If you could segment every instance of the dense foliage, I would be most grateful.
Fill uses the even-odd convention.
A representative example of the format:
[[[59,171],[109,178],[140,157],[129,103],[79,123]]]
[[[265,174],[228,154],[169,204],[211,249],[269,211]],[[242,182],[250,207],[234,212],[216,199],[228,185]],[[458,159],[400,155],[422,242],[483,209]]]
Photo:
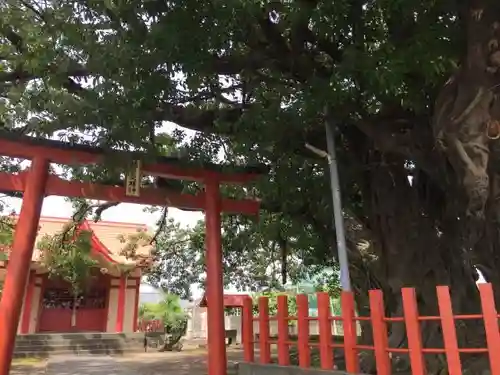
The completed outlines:
[[[0,219],[0,260],[4,260],[8,259],[8,255],[12,244],[15,227],[15,219],[11,216],[1,216]]]
[[[91,276],[92,268],[96,266],[97,262],[91,255],[92,246],[91,243],[91,232],[79,229],[77,224],[73,223],[68,223],[61,231],[53,235],[44,235],[37,244],[37,248],[40,252],[40,257],[41,263],[48,272],[50,278],[59,278],[67,282],[71,286],[73,294],[75,297],[82,292],[86,282]]]
[[[67,223],[60,231],[53,235],[45,235],[40,239],[36,245],[36,249],[40,252],[40,260],[42,264],[47,270],[50,277],[59,278],[69,283],[72,287],[72,291],[75,296],[79,294],[84,287],[85,281],[91,276],[91,268],[98,263],[91,256],[90,232],[78,229],[77,223]],[[4,216],[0,216],[0,261],[8,259],[12,247],[13,235],[16,225],[17,218],[11,214]]]
[[[0,217],[0,262],[8,260],[9,252],[12,244],[14,229],[15,231],[15,222],[12,217],[8,216]],[[0,299],[2,294],[3,288],[3,281],[0,281]]]
[[[173,294],[168,293],[164,293],[160,302],[156,303],[143,303],[139,308],[139,319],[144,321],[153,320],[158,320],[163,323],[165,332],[169,335],[162,350],[172,350],[174,346],[178,343],[182,336],[186,333],[188,317],[181,307],[179,297]]]
[[[182,323],[186,318],[186,316],[180,305],[179,297],[173,294],[167,293],[163,293],[162,300],[158,303],[145,303],[141,305],[139,317],[141,319],[154,319],[161,320],[165,327],[165,332],[170,332],[178,329],[184,324]]]
[[[282,290],[287,283],[295,283],[315,277],[315,285],[330,285],[331,290],[339,287],[336,274],[322,276],[321,271],[328,267],[335,267],[333,261],[317,264],[306,256],[316,241],[313,233],[296,238],[292,236],[293,231],[298,232],[298,227],[293,228],[291,222],[285,222],[280,215],[263,212],[259,221],[241,217],[223,216],[223,231],[222,235],[224,278],[224,285],[228,288],[235,288],[242,291]],[[148,281],[184,298],[190,298],[190,285],[195,284],[204,289],[205,275],[205,229],[203,220],[192,228],[184,228],[170,218],[164,224],[155,241],[155,260],[152,267],[148,270]]]
[[[352,276],[360,311],[367,311],[366,291],[372,287],[385,290],[387,315],[400,315],[402,307],[398,295],[400,287],[417,284],[421,313],[436,315],[435,284],[450,284],[455,309],[464,314],[479,310],[473,265],[477,265],[500,293],[499,176],[495,163],[499,159],[497,141],[499,130],[500,5],[495,0],[436,1],[432,0],[384,1],[233,1],[229,2],[190,0],[169,1],[7,0],[0,5],[0,122],[4,128],[36,136],[51,137],[108,148],[139,149],[158,155],[175,149],[179,155],[197,160],[224,160],[238,164],[260,162],[271,166],[270,174],[248,190],[225,187],[225,193],[238,196],[248,193],[262,197],[262,206],[280,230],[252,227],[267,245],[275,241],[282,244],[301,243],[290,252],[308,266],[335,262],[336,252],[325,160],[319,159],[305,144],[325,150],[324,121],[335,123]],[[106,164],[89,168],[67,168],[62,172],[68,177],[117,183],[127,161],[111,160]],[[458,327],[459,341],[465,345],[484,340],[481,330],[469,323]],[[198,132],[191,140],[178,131],[167,137],[160,128],[167,120]],[[424,344],[442,346],[440,329],[430,324],[424,324]],[[404,329],[396,325],[391,330],[391,344],[405,346]],[[242,227],[225,219],[225,230],[236,236]],[[443,363],[428,356],[430,372],[439,372]],[[464,364],[474,372],[481,361],[474,358]],[[170,187],[190,191],[198,186],[174,184]],[[16,161],[4,161],[2,168],[16,168]],[[236,244],[225,252],[241,250]],[[374,370],[368,362],[364,372]]]

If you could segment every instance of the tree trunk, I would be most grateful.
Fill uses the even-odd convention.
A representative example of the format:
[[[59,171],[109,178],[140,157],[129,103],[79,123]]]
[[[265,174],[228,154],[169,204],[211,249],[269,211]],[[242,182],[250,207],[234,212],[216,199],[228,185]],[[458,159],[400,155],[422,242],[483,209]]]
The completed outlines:
[[[377,268],[377,279],[387,281],[383,284],[386,306],[386,315],[391,316],[402,316],[401,287],[416,287],[420,315],[435,316],[439,315],[435,285],[450,285],[453,306],[455,313],[468,314],[480,312],[480,304],[475,283],[476,275],[473,264],[468,258],[468,252],[463,244],[469,240],[467,236],[462,235],[462,223],[458,218],[456,210],[460,200],[450,192],[446,194],[425,175],[414,170],[414,175],[411,182],[408,177],[410,171],[405,160],[398,157],[387,155],[372,154],[370,162],[371,167],[364,194],[364,202],[371,202],[366,208],[371,229],[374,235],[373,249],[376,253],[376,261],[371,265],[371,269]],[[484,333],[481,325],[473,322],[458,327],[457,333],[462,347],[480,346],[484,341]],[[424,347],[443,347],[440,324],[436,322],[426,322],[421,325]],[[404,323],[391,324],[389,342],[390,347],[395,348],[408,346]],[[429,373],[439,373],[445,364],[440,356],[426,356]],[[405,356],[394,356],[395,371],[404,371],[410,367]],[[363,371],[372,373],[375,369],[373,361],[364,361]]]
[[[402,156],[374,151],[373,144],[355,147],[361,171],[355,183],[362,188],[363,222],[371,233],[370,249],[356,257],[351,256],[353,284],[358,295],[358,310],[365,310],[367,306],[366,292],[376,284],[384,291],[387,316],[402,316],[401,287],[416,287],[420,315],[435,316],[439,315],[435,286],[440,285],[450,286],[454,314],[480,314],[481,306],[476,285],[477,276],[475,265],[479,266],[487,280],[494,284],[497,300],[500,301],[500,277],[496,271],[500,268],[500,146],[500,91],[500,2],[496,0],[472,0],[461,9],[460,19],[464,24],[466,46],[462,63],[456,74],[444,86],[436,101],[432,125],[436,143],[442,152],[435,157],[439,162],[432,176]],[[460,348],[485,347],[484,327],[480,321],[461,321],[456,327]],[[424,347],[443,347],[442,331],[439,322],[426,321],[421,324]],[[471,373],[481,373],[488,368],[486,356],[461,355],[463,368]],[[393,348],[408,346],[405,328],[403,323],[390,325],[389,345]],[[446,368],[444,356],[426,356],[428,374],[438,374]],[[410,369],[405,356],[392,356],[396,373]],[[363,372],[375,372],[373,361],[363,361]],[[368,332],[362,339],[371,339]],[[413,130],[427,132],[429,128]],[[342,136],[350,137],[346,129]]]
[[[480,303],[475,283],[477,276],[474,266],[477,264],[487,280],[496,286],[496,298],[500,301],[500,277],[496,272],[500,267],[500,166],[500,103],[497,98],[500,79],[500,2],[492,0],[473,1],[462,9],[461,19],[466,26],[466,49],[461,67],[443,88],[436,102],[433,123],[435,137],[442,150],[443,161],[439,170],[443,177],[439,183],[421,171],[418,165],[408,167],[409,161],[394,155],[369,151],[362,162],[371,166],[361,179],[366,220],[373,235],[372,249],[377,257],[369,267],[378,271],[377,279],[385,280],[386,311],[389,316],[401,316],[403,312],[400,296],[400,289],[407,286],[416,287],[420,315],[438,315],[435,285],[448,285],[451,289],[452,302],[455,314],[480,313]],[[460,348],[485,346],[484,329],[480,322],[469,321],[457,325],[457,334]],[[424,347],[443,347],[441,328],[438,322],[421,323]],[[389,341],[391,347],[406,347],[407,341],[404,324],[391,324]],[[463,368],[478,374],[488,368],[485,356],[463,356]],[[440,356],[426,356],[429,373],[440,373],[446,364]],[[397,369],[403,371],[408,365],[404,357]],[[371,367],[364,367],[364,371],[374,371],[373,362],[366,361]],[[409,174],[414,175],[410,183]],[[360,280],[353,283],[361,285]]]
[[[491,157],[498,159],[496,147],[492,147],[491,140],[499,136],[500,103],[497,98],[500,79],[498,72],[500,65],[500,4],[493,0],[470,0],[468,6],[462,9],[461,17],[465,31],[466,50],[460,69],[444,86],[436,102],[433,124],[436,137],[459,178],[459,182],[468,198],[467,214],[480,219],[484,218],[485,207],[491,192],[490,182],[497,183],[496,170],[487,168]]]

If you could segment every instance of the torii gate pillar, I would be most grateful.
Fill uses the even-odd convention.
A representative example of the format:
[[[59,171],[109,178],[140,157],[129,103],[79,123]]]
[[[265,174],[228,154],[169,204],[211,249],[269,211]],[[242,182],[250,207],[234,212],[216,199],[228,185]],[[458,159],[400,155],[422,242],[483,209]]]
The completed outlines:
[[[49,161],[40,157],[33,159],[30,169],[23,197],[23,201],[19,217],[14,234],[12,249],[8,262],[7,272],[0,304],[0,331],[3,337],[0,341],[0,375],[8,375],[10,370],[12,356],[14,348],[16,335],[19,323],[24,294],[37,233],[46,184],[49,173]]]
[[[215,179],[205,180],[206,202],[205,220],[206,226],[206,271],[207,273],[206,282],[208,336],[208,375],[226,375],[227,369],[227,364],[225,342],[224,307],[222,264],[221,233],[221,200],[219,192],[219,182]]]

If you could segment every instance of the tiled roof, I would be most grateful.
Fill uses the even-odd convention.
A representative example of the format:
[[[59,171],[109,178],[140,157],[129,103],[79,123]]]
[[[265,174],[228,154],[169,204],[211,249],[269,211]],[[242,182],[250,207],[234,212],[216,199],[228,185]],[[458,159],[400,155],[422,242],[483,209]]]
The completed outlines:
[[[136,260],[128,258],[121,253],[125,245],[122,239],[135,234],[141,231],[147,231],[147,227],[143,224],[123,223],[104,221],[95,223],[90,221],[87,223],[94,234],[107,251],[107,255],[103,254],[107,257],[111,258],[114,262],[122,264],[135,264]],[[39,230],[35,243],[38,243],[44,235],[53,235],[58,233],[70,220],[69,218],[40,217]],[[147,244],[146,246],[139,246],[136,251],[137,258],[147,258],[151,256],[152,246]],[[37,261],[40,257],[40,252],[35,248],[32,260]]]

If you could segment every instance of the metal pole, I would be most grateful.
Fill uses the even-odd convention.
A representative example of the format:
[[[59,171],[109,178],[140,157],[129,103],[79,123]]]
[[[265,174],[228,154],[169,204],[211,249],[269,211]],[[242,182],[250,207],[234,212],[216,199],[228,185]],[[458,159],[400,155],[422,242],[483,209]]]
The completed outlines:
[[[334,134],[334,125],[326,109],[326,121],[325,121],[327,145],[329,167],[334,216],[334,222],[336,233],[338,256],[340,267],[340,279],[342,290],[350,292],[351,288],[350,278],[344,227],[344,222],[342,208],[339,179],[335,147]]]

